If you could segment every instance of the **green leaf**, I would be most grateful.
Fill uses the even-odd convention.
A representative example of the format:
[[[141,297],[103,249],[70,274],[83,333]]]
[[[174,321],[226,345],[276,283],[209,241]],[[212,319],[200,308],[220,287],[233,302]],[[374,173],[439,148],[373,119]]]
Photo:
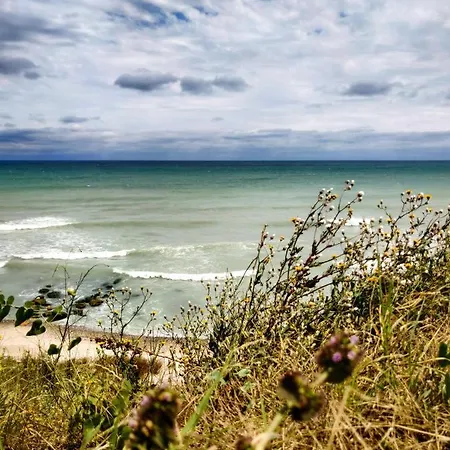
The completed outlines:
[[[57,345],[53,344],[51,344],[48,349],[47,351],[48,355],[58,355],[60,353],[61,349]]]
[[[68,347],[69,352],[71,350],[80,343],[82,339],[80,338],[82,337],[78,337],[74,339],[70,342],[70,343]]]
[[[0,305],[4,305],[5,302],[5,298],[3,294],[0,294]]]
[[[214,370],[210,375],[212,382],[210,386],[206,391],[197,406],[194,412],[186,423],[181,431],[181,436],[186,436],[190,435],[195,428],[200,419],[207,408],[209,403],[210,399],[216,390],[223,380],[223,373],[219,370]]]
[[[447,403],[450,399],[450,373],[448,373],[445,375],[444,384],[444,389],[443,396],[444,394],[444,399]]]
[[[125,380],[124,384],[121,390],[116,397],[112,402],[112,405],[114,409],[114,415],[117,416],[125,412],[128,405],[130,396],[132,389],[131,383],[127,380]]]
[[[7,306],[0,307],[0,322],[8,315],[11,309],[11,306],[9,305],[5,305]]]
[[[441,343],[439,347],[438,356],[440,358],[439,363],[440,366],[443,367],[450,365],[450,353],[448,353],[448,345],[445,343]]]
[[[41,334],[45,332],[46,330],[47,329],[43,326],[42,325],[42,320],[38,319],[33,322],[31,328],[26,335],[27,336],[36,336]]]
[[[24,307],[26,308],[30,308],[34,305],[33,301],[28,301],[24,303]]]
[[[16,316],[15,327],[19,326],[20,325],[31,318],[34,314],[34,310],[30,308],[26,309],[24,308],[26,307],[20,307],[16,312]]]
[[[53,310],[47,318],[47,322],[53,322],[65,319],[66,317],[67,319],[67,313],[63,312],[59,312],[56,308],[55,310]]]
[[[93,440],[100,430],[103,422],[103,418],[100,414],[96,414],[85,421],[83,428],[83,441],[80,450],[84,450],[89,443]]]
[[[14,298],[13,296],[9,296],[7,300],[7,304],[10,305],[12,305],[14,302]]]
[[[237,376],[241,378],[242,378],[246,377],[250,375],[250,370],[247,368],[243,368],[245,369],[241,369],[238,373],[237,371]]]

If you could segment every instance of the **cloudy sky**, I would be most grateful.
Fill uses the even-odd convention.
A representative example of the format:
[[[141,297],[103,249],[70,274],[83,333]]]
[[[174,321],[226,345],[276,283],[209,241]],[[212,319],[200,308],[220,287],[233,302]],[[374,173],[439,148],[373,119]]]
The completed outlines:
[[[0,159],[343,159],[450,159],[450,0],[44,0],[0,0]]]

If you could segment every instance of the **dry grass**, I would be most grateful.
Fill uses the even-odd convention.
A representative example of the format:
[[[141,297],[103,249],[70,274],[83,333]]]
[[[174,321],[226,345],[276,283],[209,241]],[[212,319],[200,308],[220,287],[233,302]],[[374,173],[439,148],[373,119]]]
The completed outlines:
[[[439,349],[450,340],[450,212],[433,212],[428,206],[430,195],[402,193],[400,213],[395,217],[380,203],[387,231],[377,224],[361,224],[360,235],[340,238],[346,222],[352,217],[352,206],[362,200],[362,192],[347,204],[329,190],[320,192],[306,219],[294,218],[292,237],[277,241],[263,229],[257,255],[249,267],[254,273],[246,287],[231,279],[222,287],[208,286],[204,308],[192,304],[164,328],[170,333],[178,325],[185,335],[177,341],[176,364],[183,372],[175,389],[180,393],[182,408],[177,418],[182,438],[173,448],[234,449],[240,435],[250,437],[246,444],[238,449],[259,450],[269,446],[256,445],[267,430],[276,429],[272,448],[329,450],[374,449],[450,449],[450,354],[439,358]],[[159,362],[126,359],[131,343],[110,336],[106,349],[113,350],[114,356],[91,361],[55,362],[46,355],[17,361],[0,356],[0,448],[13,450],[68,449],[82,448],[83,432],[87,449],[123,448],[130,432],[147,431],[148,439],[139,449],[161,449],[155,436],[173,436],[176,430],[153,425],[175,422],[167,411],[178,411],[178,400],[164,405],[164,401],[177,396],[162,389],[150,391],[132,416],[135,424],[128,427],[127,420],[160,369]],[[286,416],[286,406],[277,393],[280,378],[289,371],[298,371],[308,383],[314,383],[320,373],[315,356],[330,336],[339,330],[358,335],[364,355],[349,377],[342,384],[316,383],[313,389],[322,392],[326,402],[319,414],[311,420],[299,423]],[[306,232],[315,236],[310,248],[299,246]],[[351,190],[353,183],[347,181],[345,191]],[[94,433],[87,440],[86,432]]]
[[[394,308],[390,322],[388,348],[381,327],[383,317],[374,317],[360,333],[364,346],[364,358],[351,378],[342,385],[324,387],[327,404],[321,414],[310,422],[298,423],[287,420],[279,431],[279,437],[273,443],[273,448],[294,449],[450,449],[450,407],[443,394],[445,368],[440,367],[437,358],[440,343],[449,341],[450,335],[450,320],[449,299],[444,297],[438,291],[418,294],[413,294],[404,300],[399,308]],[[276,395],[278,380],[287,371],[293,369],[301,371],[307,379],[312,380],[317,374],[313,350],[302,340],[281,341],[274,359],[261,361],[259,365],[253,365],[252,371],[242,379],[236,374],[242,367],[232,370],[227,382],[217,390],[196,431],[186,444],[190,448],[207,448],[213,446],[218,449],[233,448],[238,435],[255,435],[264,430],[281,404]],[[417,322],[410,319],[410,312],[417,309],[418,297],[426,299],[430,314]],[[184,386],[192,405],[198,403],[205,387]],[[184,413],[188,416],[191,412],[189,407]]]

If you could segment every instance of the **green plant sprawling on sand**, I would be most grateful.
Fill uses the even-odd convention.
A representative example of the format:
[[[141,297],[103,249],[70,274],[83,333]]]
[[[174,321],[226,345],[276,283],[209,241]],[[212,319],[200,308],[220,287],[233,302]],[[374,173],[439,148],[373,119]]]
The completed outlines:
[[[203,305],[190,304],[161,327],[173,347],[169,356],[172,386],[161,385],[154,376],[141,377],[136,363],[143,353],[141,341],[152,333],[133,338],[126,336],[128,297],[108,296],[111,330],[100,341],[103,345],[98,360],[60,360],[49,353],[35,358],[26,355],[21,361],[0,356],[0,449],[29,449],[122,448],[135,449],[256,449],[274,448],[293,449],[449,449],[450,438],[450,210],[432,210],[430,194],[402,192],[399,211],[394,214],[381,200],[378,206],[380,217],[362,220],[358,227],[347,227],[365,193],[351,194],[355,183],[349,180],[338,195],[331,189],[321,189],[307,216],[292,218],[292,235],[284,237],[271,234],[264,226],[254,259],[248,266],[247,277],[205,284],[206,297]],[[0,296],[0,321],[14,311],[14,299]],[[16,307],[16,321],[28,321],[27,308]],[[30,330],[37,335],[45,323],[33,321]],[[150,355],[155,365],[160,347],[155,345]],[[148,291],[143,291],[143,302],[151,301]]]

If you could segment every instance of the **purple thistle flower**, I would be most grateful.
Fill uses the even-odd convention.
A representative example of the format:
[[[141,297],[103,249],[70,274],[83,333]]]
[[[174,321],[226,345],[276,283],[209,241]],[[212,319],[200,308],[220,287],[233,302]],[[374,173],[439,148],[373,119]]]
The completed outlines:
[[[339,383],[343,381],[351,375],[354,369],[361,358],[362,352],[356,344],[360,341],[357,336],[348,334],[344,332],[340,332],[331,338],[319,351],[316,356],[317,363],[327,374],[326,381],[332,383]]]
[[[136,430],[138,427],[138,423],[136,419],[132,418],[130,418],[128,422],[129,427],[133,429],[134,430]]]
[[[335,336],[331,337],[328,343],[330,344],[328,345],[333,345],[337,344],[338,340],[339,339]]]
[[[149,396],[145,395],[142,399],[140,403],[140,405],[142,408],[146,408],[150,406],[151,402],[151,398],[150,400]]]

